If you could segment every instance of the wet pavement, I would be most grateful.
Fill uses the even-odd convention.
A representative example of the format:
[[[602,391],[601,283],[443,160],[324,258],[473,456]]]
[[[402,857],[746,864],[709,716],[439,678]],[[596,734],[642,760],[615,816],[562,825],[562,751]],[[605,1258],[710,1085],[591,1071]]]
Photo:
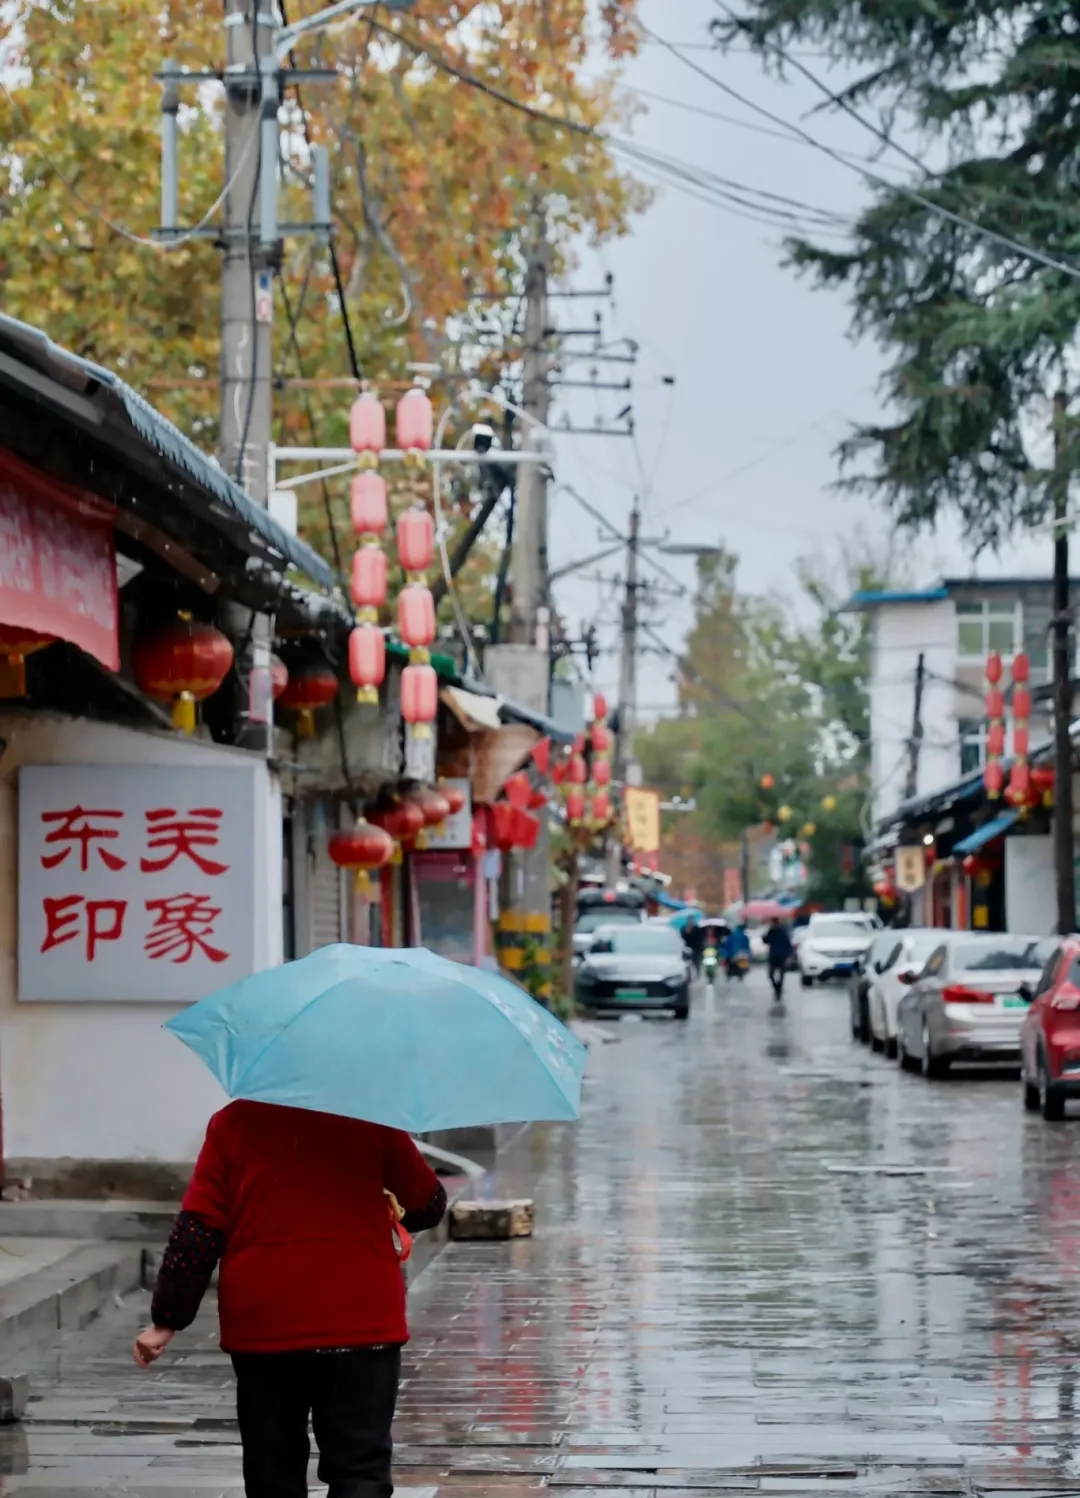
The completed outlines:
[[[697,1008],[688,1025],[633,1018],[603,1026],[613,1042],[594,1046],[581,1127],[532,1131],[519,1145],[497,1189],[536,1197],[538,1230],[532,1241],[453,1245],[420,1280],[410,1298],[413,1332],[397,1430],[399,1487],[423,1498],[552,1491],[553,1498],[675,1498],[688,1492],[810,1494],[1080,1493],[1080,1431],[1076,1387],[1080,1332],[1080,1119],[1054,1126],[1023,1114],[1016,1077],[979,1074],[929,1084],[852,1045],[844,989],[794,990],[777,1016],[759,977]],[[27,1359],[37,1395],[27,1427],[0,1442],[5,1494],[151,1493],[159,1498],[240,1491],[228,1367],[215,1349],[212,1308],[149,1377],[125,1360],[145,1299]]]

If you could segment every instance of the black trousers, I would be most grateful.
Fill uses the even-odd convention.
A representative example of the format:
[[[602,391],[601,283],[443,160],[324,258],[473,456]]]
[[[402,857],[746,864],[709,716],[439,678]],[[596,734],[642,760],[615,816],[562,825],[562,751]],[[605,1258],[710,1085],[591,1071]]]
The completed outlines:
[[[786,970],[786,959],[782,962],[777,963],[769,962],[768,967],[768,974],[776,999],[781,998]]]
[[[392,1425],[400,1377],[401,1349],[392,1347],[331,1352],[298,1352],[232,1355],[237,1381],[237,1412],[243,1451],[244,1484],[247,1498],[308,1498],[307,1471],[310,1454],[309,1416],[319,1452],[318,1477],[329,1489],[329,1498],[391,1498]]]

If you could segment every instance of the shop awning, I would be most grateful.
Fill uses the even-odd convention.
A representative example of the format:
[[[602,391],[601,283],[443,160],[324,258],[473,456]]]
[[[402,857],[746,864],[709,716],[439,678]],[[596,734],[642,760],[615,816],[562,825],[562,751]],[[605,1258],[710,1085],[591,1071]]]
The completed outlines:
[[[953,845],[953,853],[962,857],[974,853],[999,836],[1003,835],[1018,819],[1018,813],[1013,811],[1005,811],[977,829],[967,837]]]

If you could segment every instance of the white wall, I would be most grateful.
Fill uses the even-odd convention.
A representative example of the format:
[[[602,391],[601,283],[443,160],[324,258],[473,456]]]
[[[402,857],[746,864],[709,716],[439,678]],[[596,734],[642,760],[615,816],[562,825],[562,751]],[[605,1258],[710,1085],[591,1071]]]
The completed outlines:
[[[0,1087],[6,1156],[48,1159],[191,1161],[195,1156],[209,1115],[226,1101],[216,1082],[188,1050],[160,1027],[175,1010],[167,1005],[99,1002],[19,1004],[16,1000],[17,922],[17,770],[23,764],[205,765],[210,785],[215,765],[252,764],[250,754],[166,733],[142,732],[90,721],[0,712],[0,737],[8,745],[0,758]],[[275,966],[282,958],[281,787],[263,764],[256,765],[261,814],[251,854],[255,870],[256,966]]]
[[[1012,933],[1045,936],[1054,934],[1056,927],[1056,883],[1054,871],[1053,838],[1047,836],[1010,836],[1005,838],[1005,899],[1006,929]]]
[[[927,794],[951,782],[959,776],[960,756],[953,681],[956,659],[955,616],[954,603],[948,599],[936,602],[881,605],[875,609],[872,640],[870,705],[875,822],[889,815],[905,797],[908,768],[907,744],[912,730],[916,672],[919,654],[924,654],[926,673],[922,703],[923,737],[918,769],[917,795]]]

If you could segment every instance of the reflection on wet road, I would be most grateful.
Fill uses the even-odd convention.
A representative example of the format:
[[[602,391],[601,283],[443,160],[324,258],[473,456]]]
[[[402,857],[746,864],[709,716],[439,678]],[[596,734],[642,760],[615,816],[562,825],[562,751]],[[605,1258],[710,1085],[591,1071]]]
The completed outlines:
[[[574,1498],[649,1498],[657,1489],[800,1493],[1080,1491],[1076,1391],[1080,1327],[1080,1120],[1053,1127],[1023,1114],[1016,1077],[982,1076],[928,1084],[851,1045],[843,989],[789,992],[785,1014],[774,1013],[759,975],[747,987],[719,991],[711,1013],[700,999],[689,1024],[632,1019],[603,1026],[613,1043],[594,1046],[581,1128],[533,1132],[519,1147],[498,1189],[536,1196],[537,1237],[508,1245],[455,1245],[412,1294],[413,1336],[398,1428],[400,1485],[481,1493],[548,1486]],[[37,1360],[38,1402],[8,1491],[222,1493],[238,1482],[227,1370],[213,1348],[211,1319],[151,1381],[122,1363],[140,1308],[131,1306]]]

